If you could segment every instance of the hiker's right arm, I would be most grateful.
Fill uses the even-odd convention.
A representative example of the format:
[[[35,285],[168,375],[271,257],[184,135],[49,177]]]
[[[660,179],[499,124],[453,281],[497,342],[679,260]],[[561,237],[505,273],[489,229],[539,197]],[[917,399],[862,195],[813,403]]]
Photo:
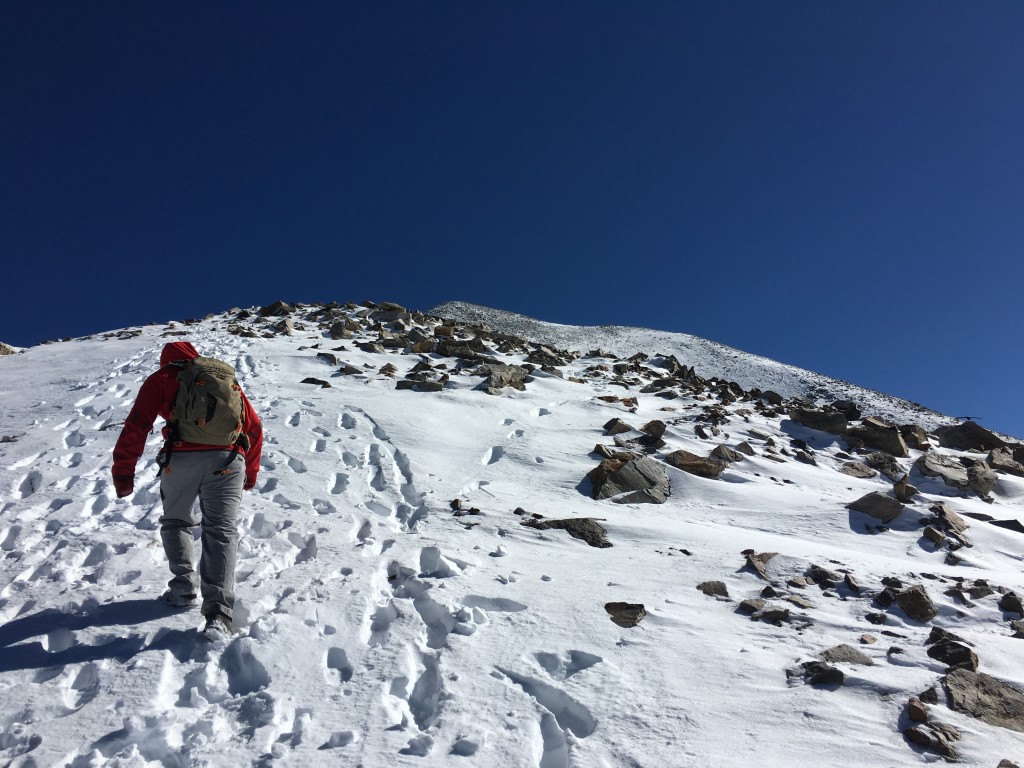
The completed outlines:
[[[132,408],[125,422],[114,449],[112,473],[118,498],[129,495],[133,490],[136,465],[145,448],[146,441],[160,410],[163,399],[163,378],[158,372],[147,378],[140,389]]]

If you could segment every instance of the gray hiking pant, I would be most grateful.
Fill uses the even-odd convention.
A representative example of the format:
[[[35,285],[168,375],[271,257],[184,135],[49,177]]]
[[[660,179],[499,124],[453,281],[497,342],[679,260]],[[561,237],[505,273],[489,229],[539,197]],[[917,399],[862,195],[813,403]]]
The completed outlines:
[[[239,536],[237,525],[244,475],[244,458],[238,454],[229,464],[230,451],[180,451],[172,453],[168,472],[161,472],[161,497],[163,501],[163,514],[160,519],[162,543],[173,577],[167,585],[174,595],[196,594],[197,586],[201,586],[202,612],[206,617],[218,611],[231,618],[233,608],[237,544]],[[193,528],[197,524],[192,510],[198,496],[201,515],[201,556],[198,576],[195,570],[193,556]]]

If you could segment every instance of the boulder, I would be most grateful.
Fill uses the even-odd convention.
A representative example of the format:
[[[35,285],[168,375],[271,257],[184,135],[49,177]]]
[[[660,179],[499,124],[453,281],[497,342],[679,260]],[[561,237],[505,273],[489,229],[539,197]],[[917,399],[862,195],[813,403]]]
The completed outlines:
[[[761,393],[760,398],[764,400],[773,406],[781,406],[783,402],[782,396],[778,393],[772,390],[768,390]]]
[[[919,493],[919,490],[908,482],[908,476],[905,476],[894,484],[893,493],[900,502],[905,503],[909,503],[913,497]]]
[[[754,456],[755,452],[751,445],[744,441],[736,444],[735,450],[740,453],[749,456]]]
[[[850,476],[860,478],[870,478],[876,476],[878,473],[863,463],[858,461],[848,461],[841,466],[839,471]]]
[[[330,338],[335,340],[351,338],[352,334],[351,330],[347,326],[347,321],[340,321],[332,324],[328,329],[328,334]]]
[[[664,434],[666,432],[667,426],[665,422],[661,420],[652,420],[643,425],[640,429],[640,431],[654,438],[661,438]]]
[[[787,670],[787,677],[803,677],[807,683],[813,685],[832,686],[837,687],[843,685],[845,677],[842,671],[823,662],[816,661],[802,663],[799,670]]]
[[[263,307],[259,310],[259,314],[261,317],[284,316],[288,314],[292,311],[292,307],[283,301],[279,300],[269,305]]]
[[[927,651],[928,656],[948,666],[951,670],[962,668],[977,671],[979,661],[977,655],[966,645],[947,638],[933,644]]]
[[[767,600],[756,598],[750,598],[740,602],[738,609],[740,612],[748,614],[754,614],[765,609],[768,604]]]
[[[896,596],[896,600],[907,616],[916,621],[926,623],[934,619],[938,614],[937,609],[922,585],[916,585],[901,592]]]
[[[948,695],[951,708],[981,720],[991,725],[1024,733],[1024,691],[983,673],[961,668],[950,672],[943,681]]]
[[[1016,460],[1014,452],[1011,448],[1007,447],[993,449],[987,459],[987,463],[995,470],[1003,472],[1019,477],[1024,477],[1024,464]]]
[[[927,477],[940,477],[947,486],[961,489],[968,489],[970,482],[967,470],[960,462],[955,459],[941,455],[933,451],[928,451],[921,455],[914,464],[914,468],[921,474]]]
[[[728,462],[716,458],[702,457],[684,450],[676,450],[665,457],[666,462],[672,466],[694,475],[706,478],[717,478],[728,466]]]
[[[998,482],[998,474],[984,462],[979,460],[972,463],[967,467],[968,483],[969,488],[975,491],[980,497],[987,497]]]
[[[546,520],[530,519],[522,522],[521,525],[539,530],[556,529],[565,530],[573,537],[584,541],[589,545],[596,548],[607,548],[613,546],[607,539],[607,531],[593,518],[568,518],[570,519]]]
[[[524,367],[497,363],[486,363],[479,366],[477,373],[487,377],[481,388],[489,394],[498,395],[504,387],[510,387],[520,391],[525,390],[525,383],[529,373]]]
[[[743,460],[744,455],[738,451],[731,448],[723,444],[720,444],[711,451],[711,457],[728,462],[735,462]]]
[[[789,413],[789,417],[794,421],[810,428],[842,436],[847,430],[848,424],[847,418],[841,412],[818,410],[803,408],[794,408]]]
[[[905,424],[898,427],[901,435],[909,448],[920,450],[930,447],[927,433],[920,425],[914,424]]]
[[[887,524],[897,517],[904,510],[904,505],[898,501],[880,492],[875,491],[867,494],[845,506],[849,509],[864,513]]]
[[[16,349],[6,343],[0,342],[0,356],[16,354]]]
[[[924,723],[918,726],[904,729],[903,734],[907,741],[918,746],[933,752],[947,759],[951,762],[959,762],[960,754],[953,743],[962,738],[960,733],[953,727],[943,723],[935,722],[933,723]]]
[[[635,627],[646,615],[645,607],[641,604],[631,604],[623,602],[610,602],[605,604],[605,610],[609,613],[611,620],[619,626],[625,628]]]
[[[612,499],[617,503],[663,503],[669,496],[670,487],[667,475],[663,467],[653,459],[646,457],[637,457],[627,454],[614,458],[606,459],[587,475],[593,483],[593,499]]]
[[[329,382],[319,379],[311,377],[304,378],[300,383],[305,384],[311,384],[320,386],[322,388],[331,388],[331,384]]]
[[[848,421],[855,421],[861,419],[862,413],[858,406],[852,400],[837,400],[832,403],[831,407],[845,416]]]
[[[1020,615],[1024,615],[1024,602],[1016,593],[1011,591],[1003,595],[998,602],[999,609],[1008,613],[1015,613]]]
[[[619,418],[614,418],[604,424],[605,435],[615,435],[635,431],[633,427]]]
[[[696,588],[703,593],[708,596],[728,598],[729,596],[726,586],[722,581],[708,581],[698,584]]]
[[[757,572],[760,577],[766,580],[770,580],[766,570],[767,564],[779,554],[775,552],[756,553],[752,550],[748,550],[744,552],[746,559],[746,565],[750,567]]]
[[[847,430],[847,436],[861,439],[865,446],[883,451],[895,457],[909,457],[909,450],[898,428],[886,425],[879,421],[866,419],[861,426],[853,427]]]
[[[865,457],[864,463],[868,466],[879,471],[893,482],[897,481],[907,473],[894,456],[883,451],[875,451]]]
[[[833,663],[846,663],[869,666],[873,665],[872,659],[861,651],[849,645],[842,644],[826,650],[821,655],[825,661]]]
[[[1006,442],[985,428],[972,421],[967,421],[957,425],[939,427],[935,432],[938,437],[941,446],[958,450],[969,450],[988,451],[1006,446]]]

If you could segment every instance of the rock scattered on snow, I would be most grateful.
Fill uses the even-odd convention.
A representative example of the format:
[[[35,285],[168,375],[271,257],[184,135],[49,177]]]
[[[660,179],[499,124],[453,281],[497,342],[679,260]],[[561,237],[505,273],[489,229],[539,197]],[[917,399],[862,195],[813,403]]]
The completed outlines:
[[[605,604],[605,610],[609,613],[611,620],[619,626],[625,628],[635,627],[646,615],[646,611],[643,604],[634,604],[622,602],[610,602]]]
[[[967,669],[956,669],[948,674],[943,681],[949,697],[950,706],[955,710],[969,715],[989,724],[1024,733],[1024,692],[992,676]]]
[[[896,518],[904,510],[904,505],[898,501],[878,491],[873,491],[846,505],[848,509],[862,512],[887,524]]]
[[[670,489],[668,477],[662,466],[652,458],[631,456],[627,458],[621,457],[606,459],[587,475],[593,483],[593,499],[611,499],[617,503],[662,503],[668,499]]]

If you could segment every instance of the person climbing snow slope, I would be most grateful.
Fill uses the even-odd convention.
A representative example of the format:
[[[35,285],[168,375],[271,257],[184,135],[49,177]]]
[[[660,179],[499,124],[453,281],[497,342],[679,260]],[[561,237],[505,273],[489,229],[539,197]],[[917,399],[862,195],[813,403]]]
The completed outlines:
[[[161,540],[173,576],[161,597],[168,605],[185,609],[197,603],[197,587],[201,589],[203,615],[207,620],[204,634],[209,640],[232,634],[236,554],[238,539],[237,523],[242,491],[254,488],[259,470],[263,438],[261,421],[235,379],[233,368],[224,362],[201,357],[190,342],[167,343],[162,350],[159,370],[149,376],[142,385],[115,446],[112,473],[116,496],[122,498],[134,492],[135,470],[157,415],[168,421],[163,430],[165,441],[156,461],[160,468],[163,511],[160,521]],[[197,575],[193,555],[194,503],[198,497],[201,515],[201,556]]]

